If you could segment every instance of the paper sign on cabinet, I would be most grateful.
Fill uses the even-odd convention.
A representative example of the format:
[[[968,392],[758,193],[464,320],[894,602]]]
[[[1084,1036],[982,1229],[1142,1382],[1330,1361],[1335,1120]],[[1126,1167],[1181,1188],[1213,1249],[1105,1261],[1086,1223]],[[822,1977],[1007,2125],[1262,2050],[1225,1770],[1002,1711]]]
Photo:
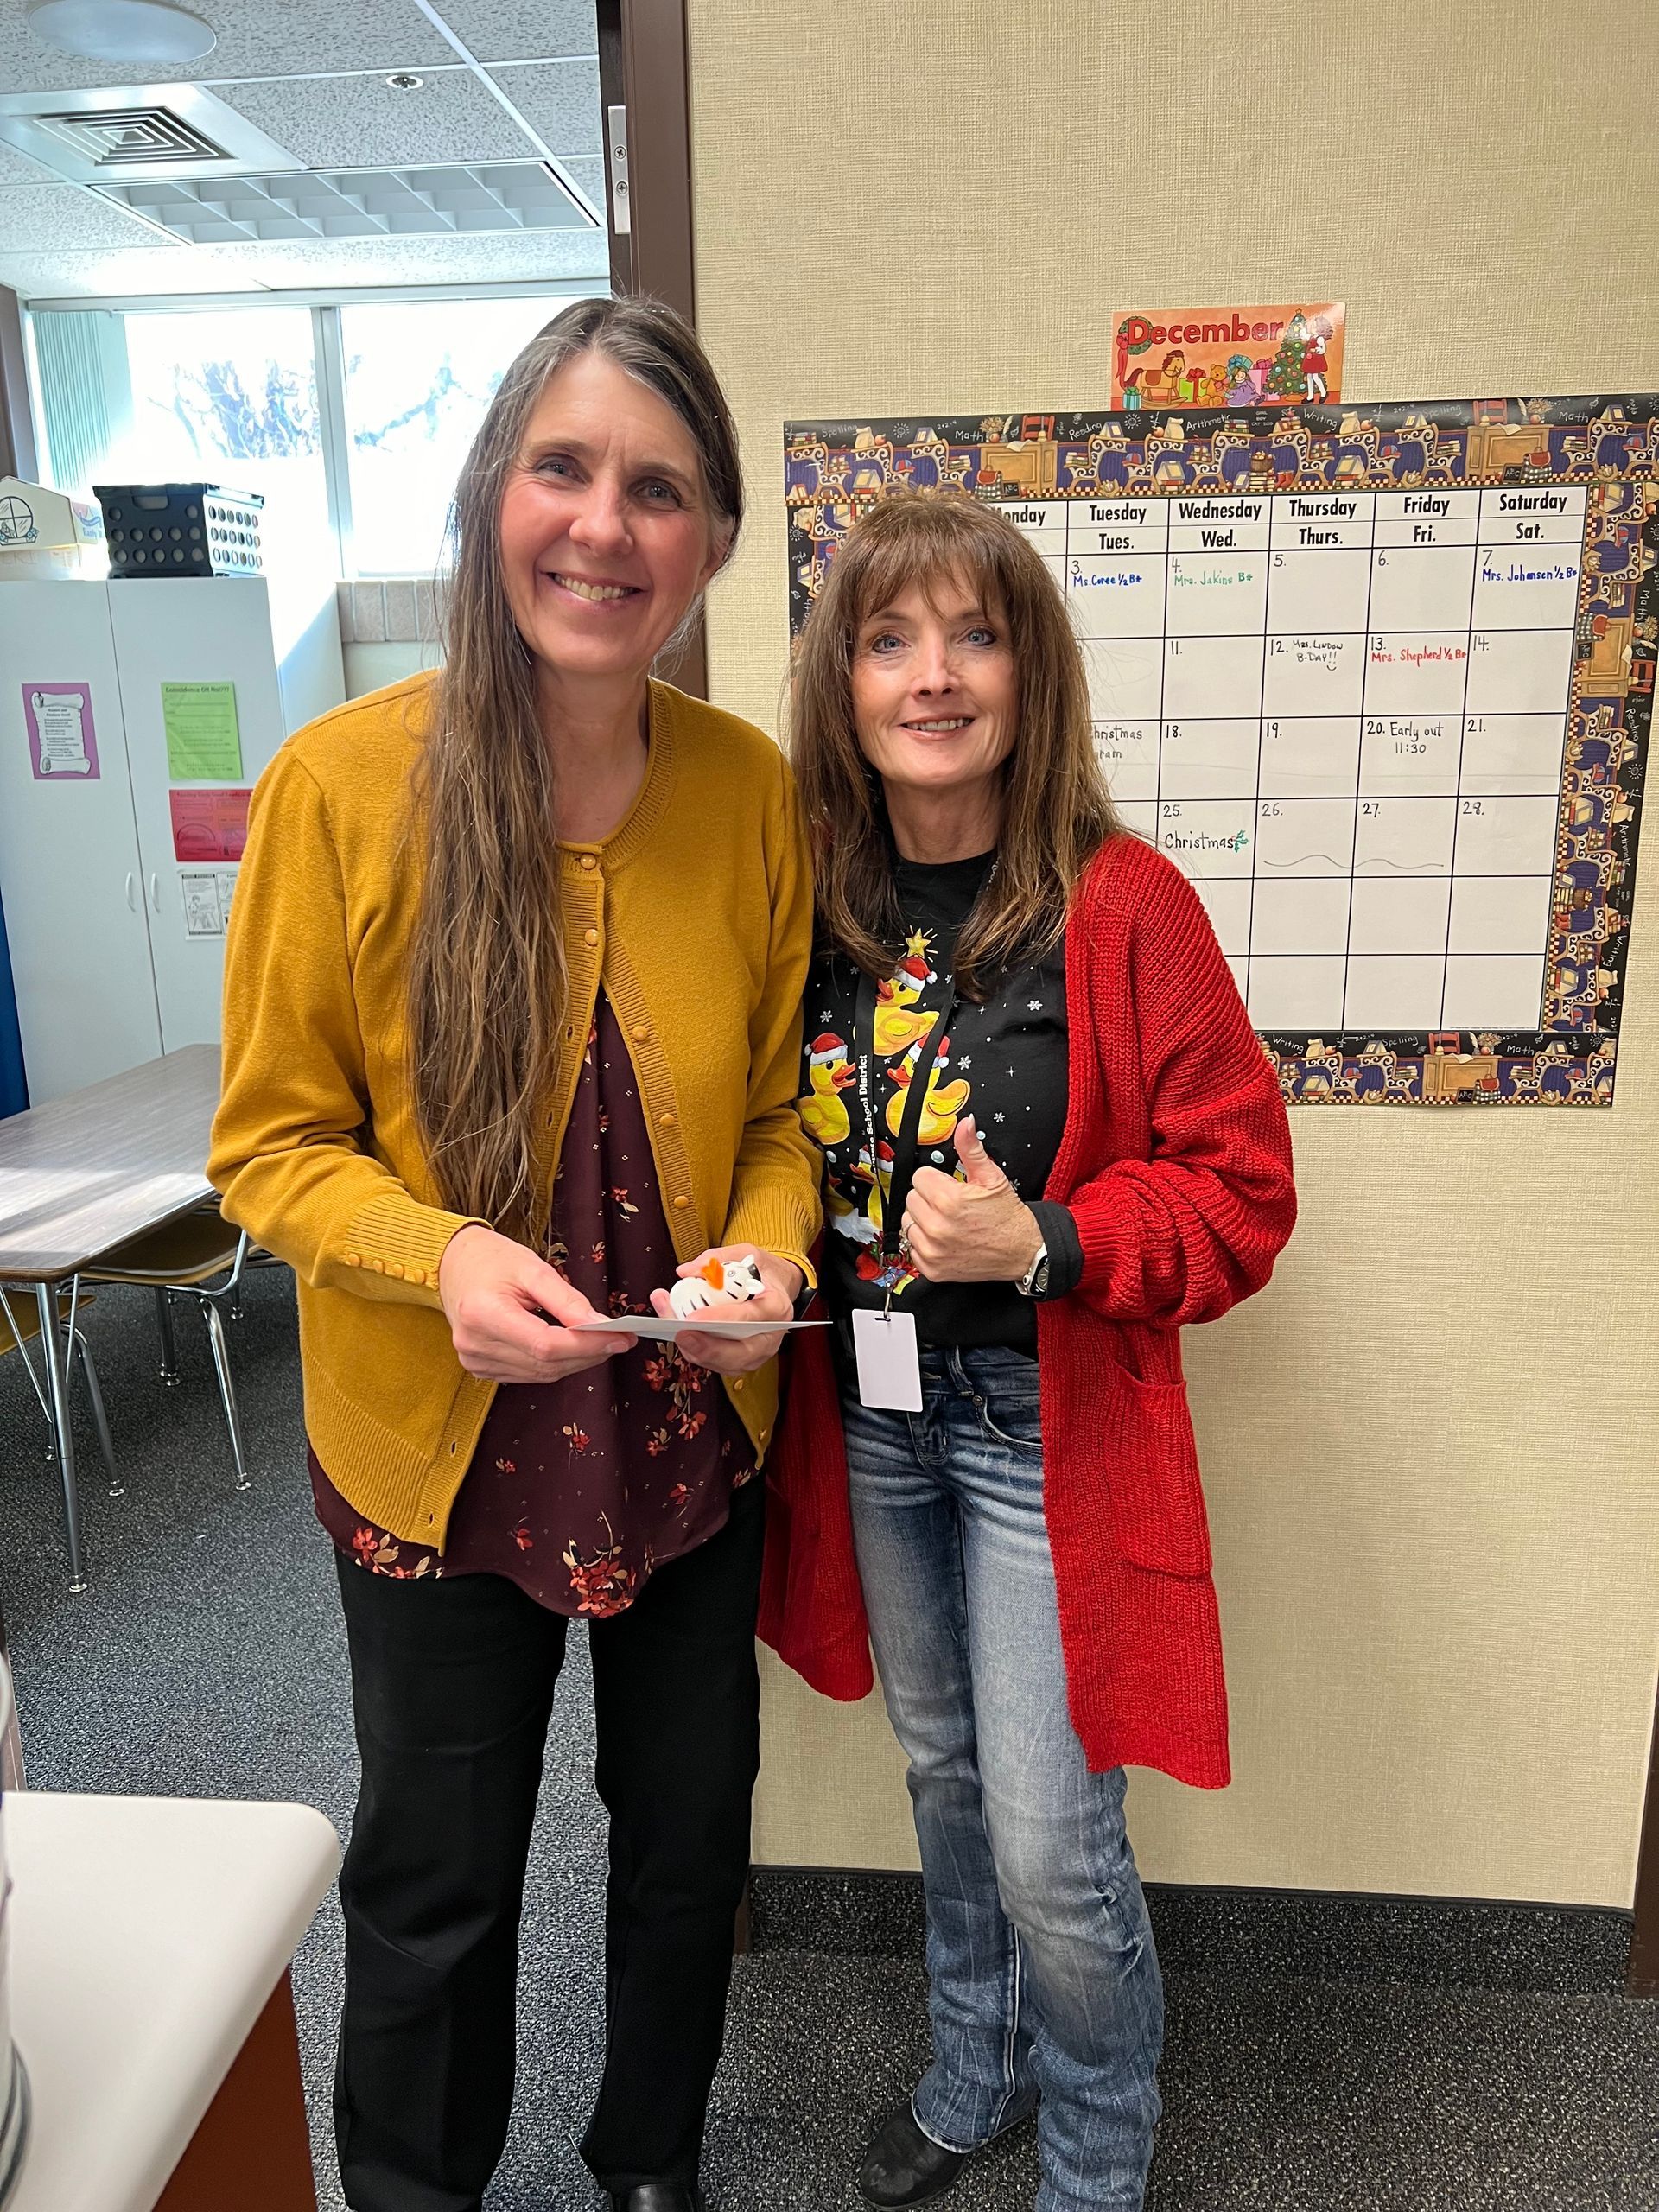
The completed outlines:
[[[163,683],[161,687],[169,779],[174,782],[234,783],[244,772],[234,683],[229,682]]]
[[[22,688],[25,721],[34,777],[39,781],[67,778],[95,780],[100,777],[89,683],[24,683]]]

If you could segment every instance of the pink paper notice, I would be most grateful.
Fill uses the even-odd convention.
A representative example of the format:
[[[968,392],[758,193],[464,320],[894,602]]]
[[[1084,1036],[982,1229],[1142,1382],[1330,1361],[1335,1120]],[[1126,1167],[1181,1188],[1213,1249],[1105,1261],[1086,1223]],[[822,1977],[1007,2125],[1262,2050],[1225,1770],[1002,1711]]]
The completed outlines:
[[[169,790],[168,796],[175,859],[181,863],[240,862],[245,850],[251,789],[197,788]]]
[[[100,773],[89,683],[23,683],[22,690],[33,774],[37,780],[99,780]]]

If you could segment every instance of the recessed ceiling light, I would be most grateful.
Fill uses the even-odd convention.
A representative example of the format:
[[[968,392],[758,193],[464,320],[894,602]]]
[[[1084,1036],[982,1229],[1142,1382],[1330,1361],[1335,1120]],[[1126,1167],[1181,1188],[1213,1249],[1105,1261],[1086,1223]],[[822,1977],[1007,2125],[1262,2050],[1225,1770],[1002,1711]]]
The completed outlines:
[[[419,74],[405,72],[397,72],[387,75],[384,80],[386,85],[393,89],[406,90],[421,89],[425,81]]]
[[[115,62],[194,60],[210,53],[217,43],[214,29],[200,17],[165,0],[35,0],[27,11],[29,29],[49,48],[78,57]]]

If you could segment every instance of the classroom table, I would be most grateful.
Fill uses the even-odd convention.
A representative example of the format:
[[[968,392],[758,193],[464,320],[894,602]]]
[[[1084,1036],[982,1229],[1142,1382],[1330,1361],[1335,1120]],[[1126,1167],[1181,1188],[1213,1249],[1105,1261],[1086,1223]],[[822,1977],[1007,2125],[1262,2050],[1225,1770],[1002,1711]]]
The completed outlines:
[[[338,1866],[338,1839],[321,1813],[295,1804],[23,1793],[5,1799],[6,1849],[14,1885],[10,1910],[11,2031],[30,2082],[30,2127],[11,2212],[316,2212],[288,1967]]]
[[[62,1287],[116,1247],[188,1212],[214,1196],[205,1173],[211,1125],[219,1093],[219,1046],[195,1044],[0,1122],[0,1286],[33,1293],[37,1300],[49,1407],[62,1481],[72,1592],[86,1588],[68,1386],[68,1346],[57,1312]]]

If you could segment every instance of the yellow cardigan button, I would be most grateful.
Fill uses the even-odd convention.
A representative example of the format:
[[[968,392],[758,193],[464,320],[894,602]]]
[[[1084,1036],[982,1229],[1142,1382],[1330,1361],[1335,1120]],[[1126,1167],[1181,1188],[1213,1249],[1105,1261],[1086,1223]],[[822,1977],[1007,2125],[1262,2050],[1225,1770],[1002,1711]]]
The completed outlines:
[[[599,941],[599,933],[597,930],[593,928],[589,928],[584,931],[583,941],[589,947],[596,945]]]
[[[684,1195],[677,1195],[673,1199],[672,1203],[677,1209],[686,1209],[690,1205],[690,1198]]]
[[[591,872],[598,867],[597,858],[590,854],[585,854],[580,856],[580,866],[583,870]]]
[[[648,1026],[642,1023],[637,1023],[632,1026],[631,1034],[636,1041],[647,1041],[651,1034]]]
[[[677,1122],[677,1116],[671,1111],[664,1111],[658,1117],[660,1126],[665,1128],[674,1127]]]
[[[390,1263],[387,1271],[393,1277],[401,1279],[405,1277],[405,1269],[402,1263],[394,1262]]]
[[[346,1262],[349,1267],[355,1268],[361,1267],[361,1255],[355,1252],[350,1252],[346,1255]]]
[[[369,1262],[371,1268],[377,1273],[385,1273],[385,1263],[383,1260],[378,1257],[373,1257]]]

